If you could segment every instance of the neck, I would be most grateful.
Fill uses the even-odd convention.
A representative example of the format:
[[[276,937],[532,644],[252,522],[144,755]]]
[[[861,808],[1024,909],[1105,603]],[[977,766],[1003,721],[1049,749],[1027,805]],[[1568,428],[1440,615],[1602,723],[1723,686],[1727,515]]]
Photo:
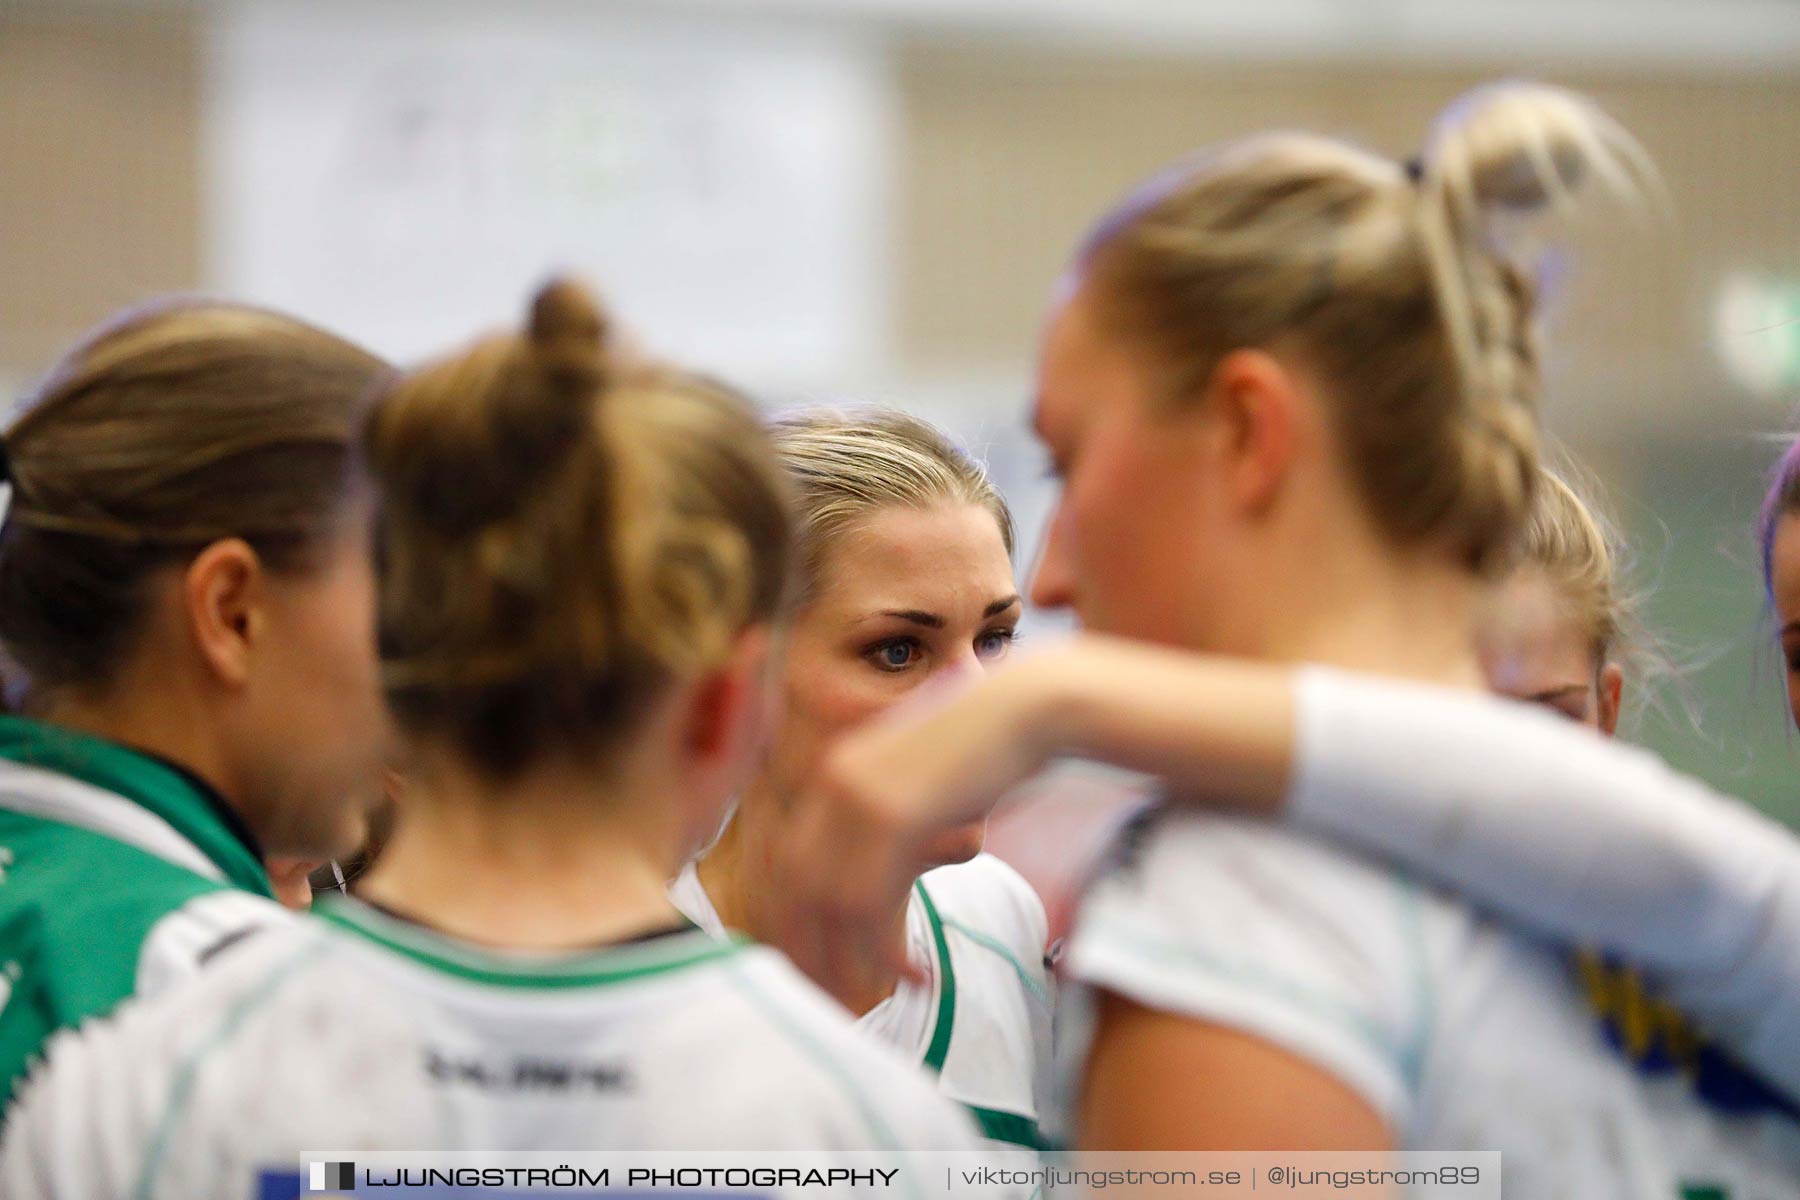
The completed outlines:
[[[173,761],[203,779],[247,818],[238,797],[241,789],[222,746],[215,735],[218,723],[208,717],[205,709],[177,684],[159,689],[122,686],[105,695],[58,694],[44,700],[31,715],[51,725],[94,736]]]
[[[1299,583],[1270,591],[1281,597],[1280,604],[1256,617],[1254,637],[1244,639],[1248,654],[1276,661],[1319,663],[1357,671],[1475,689],[1486,687],[1474,643],[1475,610],[1481,585],[1474,574],[1441,557],[1424,553],[1396,556],[1390,547],[1358,544],[1352,538],[1337,538],[1334,551],[1309,556],[1286,577]]]
[[[773,873],[774,847],[786,807],[759,779],[745,791],[736,813],[718,841],[695,866],[699,880],[725,928],[740,931],[757,941],[774,944],[778,928],[770,907],[777,887]],[[899,975],[890,972],[859,989],[856,994],[835,997],[855,1015],[861,1016],[890,996],[899,984]],[[886,936],[900,956],[906,949],[906,902],[904,898],[888,923]]]
[[[663,820],[674,779],[643,771],[600,776],[595,770],[568,766],[538,768],[499,785],[447,754],[422,763],[398,803],[400,822],[358,892],[455,936],[494,946],[544,950],[577,949],[614,941],[676,922],[678,915],[665,894],[676,839]]]

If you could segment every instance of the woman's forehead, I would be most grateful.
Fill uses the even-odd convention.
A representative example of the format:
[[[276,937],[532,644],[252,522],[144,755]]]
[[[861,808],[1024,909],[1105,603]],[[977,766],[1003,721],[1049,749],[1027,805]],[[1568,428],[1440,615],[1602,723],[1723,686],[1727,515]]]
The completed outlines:
[[[919,607],[924,600],[946,605],[965,603],[976,593],[984,606],[993,599],[987,592],[1009,593],[1013,585],[1012,569],[995,515],[979,504],[952,501],[926,508],[890,506],[872,513],[835,538],[822,559],[814,607]]]

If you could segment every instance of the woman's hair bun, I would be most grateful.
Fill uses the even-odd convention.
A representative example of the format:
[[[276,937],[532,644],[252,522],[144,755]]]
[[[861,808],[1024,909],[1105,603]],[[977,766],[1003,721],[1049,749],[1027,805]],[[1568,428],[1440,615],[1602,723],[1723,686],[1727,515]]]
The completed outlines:
[[[446,740],[495,777],[508,777],[547,755],[588,764],[603,756],[607,739],[630,729],[670,682],[723,666],[745,627],[777,618],[784,600],[792,519],[783,475],[755,409],[745,398],[670,365],[608,358],[606,319],[590,291],[558,279],[534,295],[522,330],[492,335],[444,359],[404,374],[379,403],[365,442],[378,490],[379,643],[390,709],[408,734]]]
[[[560,277],[548,282],[535,294],[530,307],[526,335],[533,355],[549,370],[597,381],[603,374],[611,323],[598,301],[588,289],[574,280]]]
[[[1440,184],[1451,196],[1480,209],[1528,213],[1554,204],[1561,206],[1595,177],[1614,191],[1635,201],[1657,191],[1656,173],[1646,153],[1630,134],[1584,95],[1549,85],[1514,81],[1492,84],[1468,92],[1447,110],[1434,126],[1424,157],[1426,181]]]

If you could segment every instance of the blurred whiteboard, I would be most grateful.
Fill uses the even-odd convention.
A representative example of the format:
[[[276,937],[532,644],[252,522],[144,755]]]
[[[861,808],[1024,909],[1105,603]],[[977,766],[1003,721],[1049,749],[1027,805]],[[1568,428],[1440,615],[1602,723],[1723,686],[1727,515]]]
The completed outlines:
[[[881,47],[850,32],[814,27],[674,19],[569,0],[565,5],[253,3],[219,7],[207,77],[207,246],[209,282],[219,291],[305,315],[403,361],[439,352],[481,330],[517,320],[531,287],[553,269],[573,269],[596,284],[631,330],[658,350],[747,381],[824,384],[881,363],[886,346],[892,99]]]

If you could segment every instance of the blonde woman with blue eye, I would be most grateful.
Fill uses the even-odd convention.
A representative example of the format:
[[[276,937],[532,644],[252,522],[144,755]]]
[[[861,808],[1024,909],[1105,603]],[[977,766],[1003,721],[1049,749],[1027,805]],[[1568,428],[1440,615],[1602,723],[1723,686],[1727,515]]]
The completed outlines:
[[[799,519],[799,596],[780,674],[784,710],[765,760],[715,847],[675,881],[672,895],[693,921],[719,934],[736,929],[763,941],[773,937],[783,887],[774,865],[789,835],[792,804],[832,740],[925,686],[978,677],[1007,659],[1023,604],[1012,570],[1013,526],[1008,508],[979,465],[930,425],[900,412],[869,410],[799,413],[773,424],[775,451],[794,486]],[[992,1143],[1038,1148],[1048,1068],[1053,985],[1043,961],[1047,934],[1044,905],[1015,870],[982,850],[985,822],[976,819],[936,835],[922,853],[921,872],[878,919],[893,965],[839,996],[858,1017],[859,1028],[919,1063],[934,1077],[942,1093],[966,1106]]]

